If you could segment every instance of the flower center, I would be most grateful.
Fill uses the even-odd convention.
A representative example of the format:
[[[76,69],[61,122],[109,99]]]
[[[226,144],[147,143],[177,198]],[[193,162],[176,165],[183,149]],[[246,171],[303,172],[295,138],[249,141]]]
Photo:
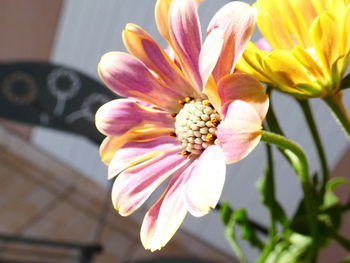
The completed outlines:
[[[183,107],[180,111],[176,116],[175,125],[175,133],[183,149],[182,155],[199,154],[206,148],[211,145],[215,143],[217,127],[220,122],[220,115],[212,106],[208,100],[192,100],[187,97]]]

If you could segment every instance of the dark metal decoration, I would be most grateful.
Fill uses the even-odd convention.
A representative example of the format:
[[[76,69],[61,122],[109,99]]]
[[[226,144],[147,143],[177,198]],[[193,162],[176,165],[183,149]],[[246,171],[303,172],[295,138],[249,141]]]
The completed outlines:
[[[101,142],[104,136],[99,133],[95,127],[94,120],[94,116],[97,109],[106,102],[118,97],[96,80],[82,73],[67,67],[45,63],[35,62],[24,62],[20,63],[0,64],[0,117],[36,125],[44,126],[73,133],[80,134],[88,138],[97,143]]]
[[[107,101],[109,101],[118,97],[100,83],[89,76],[67,67],[37,62],[25,62],[21,63],[0,64],[0,117],[30,124],[42,126],[82,135],[99,144],[104,136],[97,131],[94,122],[94,115],[98,108]],[[35,262],[49,263],[67,262],[88,263],[92,262],[93,256],[102,251],[102,247],[97,243],[87,244],[81,244],[42,239],[24,237],[4,234],[0,234],[0,241],[2,245],[0,252],[0,263],[4,262],[8,263]],[[109,202],[108,198],[102,208],[101,215],[97,223],[95,238],[96,242],[99,241],[106,218],[106,212]],[[16,255],[23,255],[22,259],[16,259]],[[31,261],[31,257],[36,259]]]

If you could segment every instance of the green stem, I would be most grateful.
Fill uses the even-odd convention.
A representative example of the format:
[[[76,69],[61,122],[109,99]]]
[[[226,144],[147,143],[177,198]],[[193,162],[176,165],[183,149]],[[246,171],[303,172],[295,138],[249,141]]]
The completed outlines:
[[[268,207],[270,214],[270,223],[271,221],[269,232],[269,240],[267,244],[261,253],[259,258],[258,258],[256,262],[259,263],[264,263],[273,249],[274,249],[278,239],[276,236],[277,231],[276,224],[275,207],[270,205]],[[275,196],[274,198],[275,193],[274,174],[274,165],[273,160],[272,149],[270,144],[265,144],[266,145],[267,159],[268,167],[266,173],[266,182],[271,200],[275,200]]]
[[[346,204],[341,207],[341,211],[344,212],[348,211],[349,209],[350,211],[350,202]]]
[[[343,237],[337,233],[333,233],[333,236],[334,238],[337,242],[339,244],[345,249],[349,252],[350,252],[350,241],[347,239]]]
[[[304,203],[307,214],[308,223],[310,228],[311,235],[313,238],[313,244],[311,250],[311,262],[316,262],[317,255],[318,251],[318,246],[317,244],[319,239],[318,236],[317,213],[315,202],[314,190],[313,190],[309,176],[309,168],[307,158],[302,149],[298,145],[284,137],[280,135],[265,131],[262,131],[262,140],[268,143],[273,144],[280,148],[282,148],[291,161],[296,172],[300,178],[305,199]]]
[[[279,124],[278,120],[274,111],[271,94],[274,87],[268,86],[267,91],[266,91],[270,98],[270,102],[268,112],[266,116],[266,122],[268,126],[269,130],[280,135],[284,136],[284,133],[282,129]],[[291,162],[291,161],[284,151],[279,148],[279,149],[281,153],[286,159],[290,164]]]
[[[304,114],[307,124],[309,128],[316,147],[316,149],[318,153],[318,157],[321,165],[323,181],[322,180],[321,195],[322,197],[325,191],[326,182],[328,181],[329,177],[329,170],[325,153],[322,143],[313,115],[312,110],[311,108],[308,100],[297,100]]]
[[[225,230],[226,237],[228,240],[230,244],[232,249],[238,258],[241,263],[248,263],[248,262],[243,252],[235,238],[235,219],[232,215],[226,227],[226,232]]]
[[[330,108],[337,119],[343,128],[348,137],[349,140],[350,138],[350,119],[344,106],[342,100],[342,92],[339,92],[335,94],[324,98],[323,99]]]
[[[268,94],[270,98],[270,102],[267,116],[266,117],[266,121],[270,130],[275,133],[282,135],[284,135],[284,134],[280,126],[273,108],[272,98],[271,93],[273,89],[272,87],[268,86],[267,90],[267,94]]]
[[[275,200],[275,192],[274,173],[274,166],[273,162],[272,149],[270,145],[271,144],[266,144],[266,149],[268,161],[268,171],[266,174],[266,182],[269,186],[270,193],[269,193],[272,200]],[[275,209],[270,209],[270,215],[271,225],[269,233],[269,237],[270,241],[271,242],[277,231],[276,230],[276,222]],[[274,207],[269,207],[272,208]]]

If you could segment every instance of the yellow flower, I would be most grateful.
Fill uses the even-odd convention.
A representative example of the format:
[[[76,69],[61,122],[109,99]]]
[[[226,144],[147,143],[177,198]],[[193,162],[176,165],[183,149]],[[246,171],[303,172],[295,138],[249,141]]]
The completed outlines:
[[[338,92],[341,80],[347,67],[350,49],[350,35],[347,29],[350,24],[350,0],[258,0],[256,4],[258,11],[258,26],[271,48],[267,49],[257,44],[250,43],[236,69],[254,76],[263,82],[273,85],[281,91],[288,93],[298,98],[327,97]]]

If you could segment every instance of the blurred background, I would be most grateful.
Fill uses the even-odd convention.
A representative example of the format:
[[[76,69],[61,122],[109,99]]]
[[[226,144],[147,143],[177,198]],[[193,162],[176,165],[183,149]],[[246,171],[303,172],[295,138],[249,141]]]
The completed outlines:
[[[121,217],[112,209],[109,192],[111,183],[107,180],[107,168],[101,163],[98,152],[98,145],[103,138],[94,127],[94,113],[101,104],[115,97],[100,82],[96,70],[98,61],[104,53],[114,50],[124,50],[121,39],[121,33],[126,23],[132,22],[143,27],[165,48],[165,42],[157,32],[153,16],[155,0],[103,0],[0,0],[0,210],[0,262],[43,262],[47,263],[68,262],[145,262],[235,262],[235,258],[224,236],[219,211],[213,211],[200,219],[188,215],[181,229],[163,250],[152,253],[144,250],[139,239],[140,224],[147,209],[158,196],[152,196],[146,206],[127,218]],[[265,166],[264,144],[260,144],[244,161],[229,166],[222,201],[229,201],[234,209],[242,207],[248,210],[249,217],[260,226],[261,238],[269,222],[267,211],[262,205],[256,186]],[[312,105],[332,170],[332,176],[350,177],[350,150],[349,143],[324,104],[317,100],[311,100]],[[317,171],[318,163],[312,141],[299,108],[293,100],[277,92],[272,99],[279,119],[288,137],[302,145],[310,158],[312,173]],[[301,195],[298,179],[282,157],[275,151],[277,194],[290,217],[295,210]],[[229,0],[206,0],[199,9],[203,33],[213,14]],[[337,258],[343,258],[346,252],[332,243],[323,253],[320,262],[338,262]],[[242,241],[241,245],[252,263],[258,252]],[[343,187],[337,192],[343,201],[348,198],[349,188]],[[344,235],[350,236],[349,219],[348,214],[343,229]],[[346,94],[344,101],[350,111],[350,95]],[[256,40],[261,36],[256,31],[252,40]]]

